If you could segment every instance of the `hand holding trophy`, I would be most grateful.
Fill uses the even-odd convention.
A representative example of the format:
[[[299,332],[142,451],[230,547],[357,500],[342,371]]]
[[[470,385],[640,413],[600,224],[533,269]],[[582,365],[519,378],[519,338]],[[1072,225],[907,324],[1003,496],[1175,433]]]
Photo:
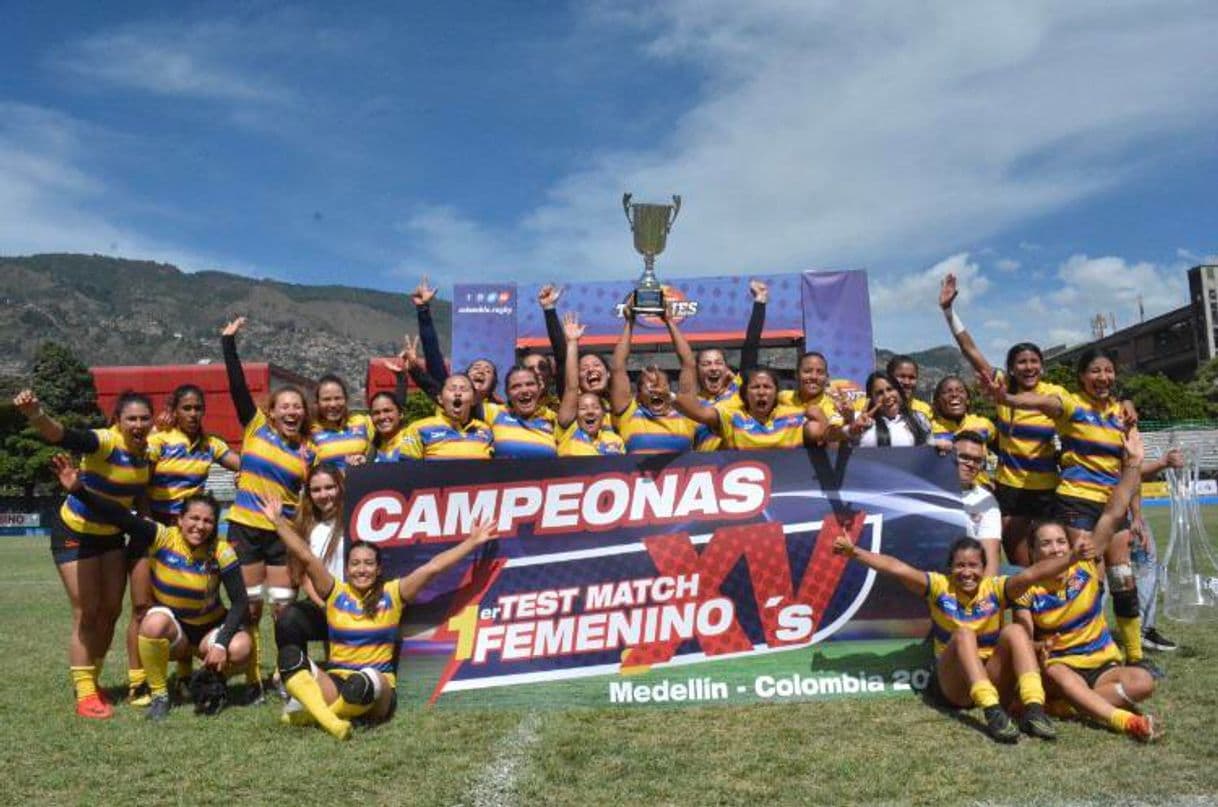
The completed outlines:
[[[623,197],[623,207],[634,236],[634,245],[637,251],[644,256],[644,272],[637,282],[631,305],[634,314],[661,316],[665,313],[662,285],[654,273],[654,258],[665,249],[667,235],[681,207],[681,197],[674,194],[672,205],[642,203],[631,204],[632,194],[626,193]]]

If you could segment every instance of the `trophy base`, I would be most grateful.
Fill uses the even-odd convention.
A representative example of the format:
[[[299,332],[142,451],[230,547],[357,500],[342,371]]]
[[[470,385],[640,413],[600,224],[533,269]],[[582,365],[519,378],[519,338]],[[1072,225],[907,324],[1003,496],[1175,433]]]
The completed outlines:
[[[636,289],[633,294],[632,309],[637,314],[660,316],[666,313],[662,289]]]

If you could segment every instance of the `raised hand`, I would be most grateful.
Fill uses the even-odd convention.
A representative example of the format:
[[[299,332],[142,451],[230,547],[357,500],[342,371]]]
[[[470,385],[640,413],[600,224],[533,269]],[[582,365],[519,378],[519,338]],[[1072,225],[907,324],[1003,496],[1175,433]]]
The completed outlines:
[[[423,361],[421,357],[421,343],[420,339],[417,335],[405,334],[403,340],[403,347],[399,354],[399,358],[406,362],[407,369],[412,366],[421,368],[423,365]]]
[[[411,294],[411,300],[416,307],[422,307],[428,305],[432,299],[436,296],[437,290],[429,286],[428,276],[424,275]]]
[[[259,509],[266,518],[274,523],[278,521],[282,515],[283,511],[283,506],[281,498],[273,493],[268,493],[264,496],[257,499]]]
[[[563,331],[567,342],[573,342],[577,343],[585,332],[586,326],[580,324],[576,313],[569,312],[563,316]]]
[[[243,327],[247,318],[239,316],[225,325],[222,330],[222,337],[235,336]]]
[[[552,284],[545,284],[539,289],[537,297],[538,302],[543,309],[553,309],[556,305],[562,294],[562,288]]]
[[[1138,426],[1138,414],[1135,406],[1131,400],[1125,399],[1120,401],[1120,413],[1118,416],[1122,428],[1125,432]]]
[[[1005,384],[1002,379],[995,373],[987,375],[979,375],[979,385],[984,395],[998,405],[1002,405],[1006,403],[1007,399],[1007,389]]]
[[[754,279],[749,281],[749,289],[756,303],[766,304],[768,300],[768,285],[762,280]]]
[[[25,389],[18,393],[13,400],[13,405],[28,419],[32,419],[37,417],[42,414],[42,409],[40,401],[31,389]]]
[[[1185,464],[1185,455],[1183,450],[1179,447],[1175,447],[1168,450],[1165,454],[1163,459],[1167,467],[1175,469],[1183,468]]]
[[[835,555],[841,555],[852,556],[855,551],[855,545],[848,536],[842,535],[837,535],[833,541],[832,550]]]
[[[64,490],[71,492],[84,487],[80,481],[80,471],[73,459],[68,454],[56,454],[50,458],[50,466]]]
[[[1124,447],[1124,460],[1126,467],[1141,467],[1145,452],[1144,441],[1140,432],[1135,426],[1125,433],[1123,441]]]
[[[947,309],[952,305],[958,294],[957,280],[954,274],[948,273],[942,281],[939,296],[939,304],[942,309]]]
[[[175,420],[173,411],[168,409],[163,409],[156,414],[154,418],[154,428],[158,431],[164,432],[169,431],[175,427]]]
[[[875,416],[878,412],[881,405],[877,402],[874,406],[861,412],[849,423],[847,428],[849,433],[853,436],[859,436],[873,426],[875,422]]]
[[[496,529],[494,520],[488,517],[481,520],[474,524],[471,530],[469,538],[476,545],[480,545],[496,538]]]

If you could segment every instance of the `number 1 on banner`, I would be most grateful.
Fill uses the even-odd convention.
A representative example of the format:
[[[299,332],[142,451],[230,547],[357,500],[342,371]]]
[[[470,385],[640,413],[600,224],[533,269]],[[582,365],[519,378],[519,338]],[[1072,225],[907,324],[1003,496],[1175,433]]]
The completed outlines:
[[[477,630],[478,614],[479,608],[477,603],[466,607],[448,620],[447,625],[448,630],[454,632],[458,638],[454,659],[460,661],[468,660],[473,655],[474,643]]]

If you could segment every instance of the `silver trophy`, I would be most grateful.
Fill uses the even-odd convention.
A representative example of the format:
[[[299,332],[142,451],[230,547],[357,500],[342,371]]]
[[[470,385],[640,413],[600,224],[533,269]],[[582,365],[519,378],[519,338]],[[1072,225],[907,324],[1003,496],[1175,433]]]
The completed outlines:
[[[662,287],[654,271],[654,260],[665,248],[667,235],[681,207],[681,196],[673,195],[673,205],[643,203],[631,204],[632,194],[626,193],[623,197],[623,207],[634,236],[634,249],[644,256],[644,270],[633,293],[632,308],[636,314],[661,315],[665,312]]]

